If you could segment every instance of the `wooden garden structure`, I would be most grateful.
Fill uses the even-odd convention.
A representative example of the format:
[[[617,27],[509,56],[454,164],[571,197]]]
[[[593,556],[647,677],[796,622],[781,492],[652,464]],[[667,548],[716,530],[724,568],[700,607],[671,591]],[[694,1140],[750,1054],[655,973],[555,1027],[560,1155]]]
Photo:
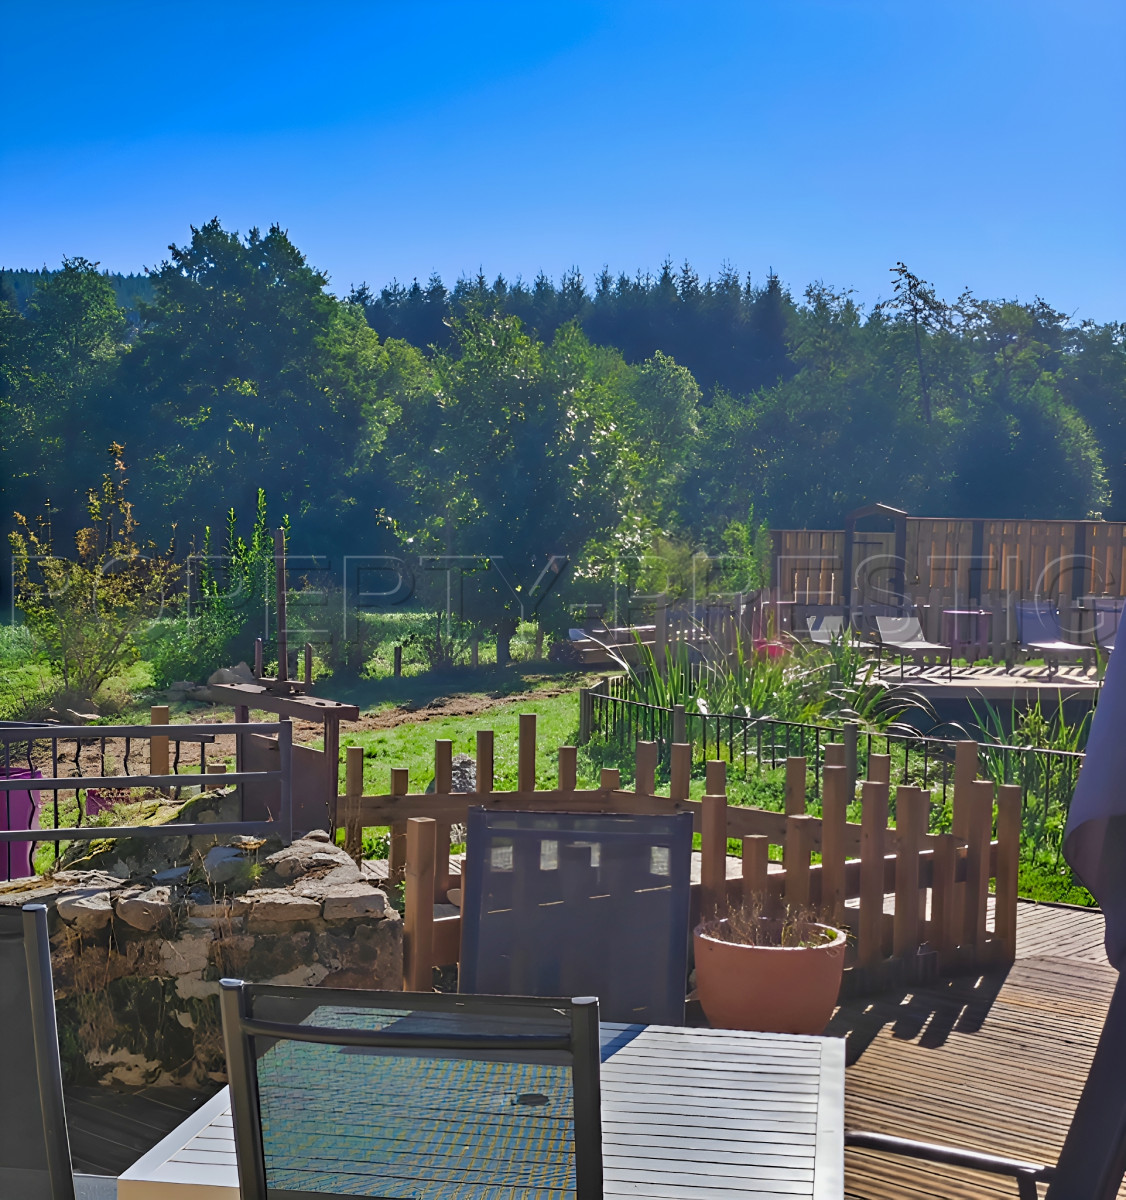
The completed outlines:
[[[807,813],[807,760],[787,759],[784,813],[728,804],[724,762],[709,762],[703,799],[689,800],[691,745],[672,745],[669,795],[656,794],[657,743],[637,743],[635,787],[623,790],[617,769],[603,769],[598,789],[576,787],[576,747],[559,748],[557,786],[546,791],[536,788],[536,717],[520,716],[517,790],[496,792],[493,785],[494,732],[477,732],[477,792],[451,792],[452,742],[435,742],[435,792],[411,792],[406,769],[392,769],[389,795],[362,795],[363,748],[347,748],[346,793],[337,802],[349,851],[359,859],[363,827],[390,827],[389,883],[405,885],[405,988],[429,991],[434,967],[458,962],[461,916],[435,916],[434,904],[444,902],[458,878],[449,871],[450,825],[465,821],[470,805],[513,810],[633,813],[691,812],[701,841],[701,882],[693,888],[695,917],[721,915],[753,894],[766,894],[844,925],[856,936],[845,984],[855,991],[896,978],[918,978],[1013,961],[1016,947],[1017,878],[1021,822],[1021,788],[980,779],[977,743],[957,743],[952,832],[928,833],[929,797],[920,787],[890,785],[890,757],[871,755],[867,779],[859,782],[861,822],[849,822],[848,809],[857,789],[840,744],[826,746],[820,817]],[[741,843],[741,875],[727,878],[729,840]],[[781,849],[782,867],[771,861],[771,846]],[[988,917],[991,880],[995,891],[992,921]]]

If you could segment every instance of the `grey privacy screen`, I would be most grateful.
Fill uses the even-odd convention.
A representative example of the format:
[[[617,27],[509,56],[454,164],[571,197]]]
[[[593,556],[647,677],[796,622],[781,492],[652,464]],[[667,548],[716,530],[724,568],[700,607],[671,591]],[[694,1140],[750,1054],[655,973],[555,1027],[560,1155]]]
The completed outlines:
[[[488,811],[473,807],[469,812],[462,906],[462,944],[458,990],[464,993],[541,996],[597,995],[603,1020],[636,1023],[683,1024],[686,986],[692,822],[691,814],[659,816]]]

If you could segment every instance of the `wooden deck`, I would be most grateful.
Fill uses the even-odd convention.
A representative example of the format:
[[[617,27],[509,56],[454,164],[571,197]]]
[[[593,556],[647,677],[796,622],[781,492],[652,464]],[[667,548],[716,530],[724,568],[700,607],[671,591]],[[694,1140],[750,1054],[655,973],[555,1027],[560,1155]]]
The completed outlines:
[[[961,978],[925,988],[908,988],[874,999],[852,1001],[838,1009],[828,1032],[847,1038],[846,1125],[1052,1163],[1058,1153],[1094,1051],[1116,977],[1103,952],[1101,914],[1059,907],[1021,904],[1018,921],[1018,960],[1009,971]],[[1016,1197],[1012,1181],[851,1149],[846,1154],[846,1196],[855,1200],[933,1200]]]
[[[838,1010],[828,1032],[846,1039],[846,1125],[1053,1161],[1060,1147],[1097,1041],[1115,979],[1102,951],[1102,917],[1098,912],[1022,903],[1019,911],[1017,961],[1009,971],[961,978],[925,988],[908,988],[873,999],[852,1000]],[[88,1089],[68,1090],[68,1110],[76,1167],[117,1175],[173,1128],[205,1097],[173,1089],[151,1089],[131,1095]],[[853,1200],[963,1200],[1016,1196],[1011,1182],[859,1151],[846,1153],[845,1195]]]

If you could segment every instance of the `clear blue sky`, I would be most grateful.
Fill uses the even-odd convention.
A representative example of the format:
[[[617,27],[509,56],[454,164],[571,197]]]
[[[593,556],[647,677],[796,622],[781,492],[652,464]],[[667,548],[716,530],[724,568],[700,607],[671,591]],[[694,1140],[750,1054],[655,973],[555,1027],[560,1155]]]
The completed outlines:
[[[797,291],[814,279],[854,288],[866,304],[889,292],[888,269],[899,258],[951,296],[967,285],[983,296],[1046,299],[1077,317],[1126,320],[1126,5],[1116,0],[772,0],[587,3],[390,2],[222,3],[0,0],[0,266],[38,268],[80,254],[121,272],[153,266],[211,215],[237,230],[279,222],[337,290],[440,272],[449,285],[462,273],[554,276],[576,264],[590,281],[600,268],[655,271],[666,256],[713,274],[725,259],[760,280],[771,267]]]

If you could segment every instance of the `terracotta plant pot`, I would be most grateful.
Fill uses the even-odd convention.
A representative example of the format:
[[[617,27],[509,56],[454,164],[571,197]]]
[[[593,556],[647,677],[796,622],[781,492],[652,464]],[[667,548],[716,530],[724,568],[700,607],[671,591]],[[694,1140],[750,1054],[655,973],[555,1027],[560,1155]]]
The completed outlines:
[[[727,923],[723,921],[699,925],[694,934],[697,994],[708,1020],[713,1027],[777,1033],[821,1034],[831,1018],[842,980],[846,942],[845,933],[827,926],[812,924],[809,928],[834,937],[820,945],[793,947],[737,944],[712,935]]]

